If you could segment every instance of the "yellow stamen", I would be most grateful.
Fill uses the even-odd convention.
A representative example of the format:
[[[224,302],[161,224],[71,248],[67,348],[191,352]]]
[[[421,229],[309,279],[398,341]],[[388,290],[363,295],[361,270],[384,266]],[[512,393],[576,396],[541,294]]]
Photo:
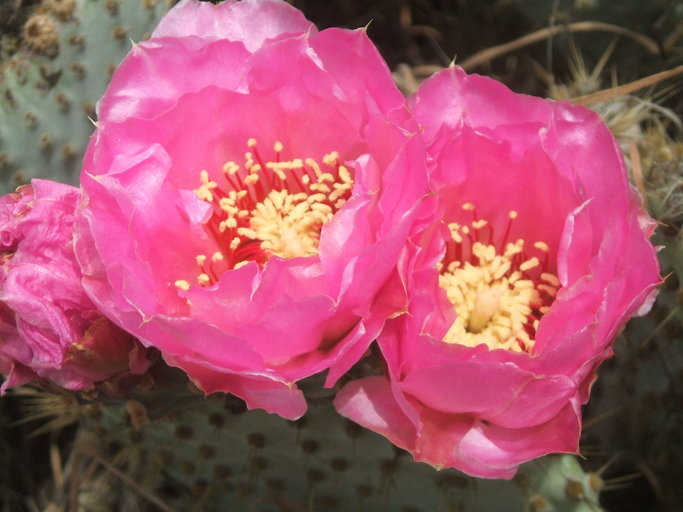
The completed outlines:
[[[243,166],[229,160],[221,167],[229,188],[212,180],[208,170],[200,171],[200,186],[194,191],[198,198],[212,204],[214,208],[210,222],[213,227],[208,229],[212,236],[220,235],[217,240],[221,249],[211,256],[212,264],[225,260],[228,265],[211,266],[212,277],[205,273],[210,271],[204,267],[209,257],[200,254],[196,259],[201,270],[196,280],[202,287],[215,282],[216,277],[213,273],[222,271],[226,268],[239,268],[253,258],[261,265],[272,255],[287,258],[317,255],[321,228],[349,198],[354,184],[352,174],[340,161],[340,155],[334,151],[323,156],[321,164],[311,158],[280,161],[280,153],[285,149],[281,141],[275,141],[272,146],[276,161],[267,161],[256,151],[257,141],[252,138],[246,142],[251,151],[245,152]],[[252,242],[258,242],[257,250]],[[189,282],[183,280],[181,286]]]
[[[251,174],[249,175],[243,179],[243,183],[246,185],[253,184],[259,181],[259,177],[257,174]]]
[[[188,291],[190,288],[190,283],[185,280],[178,280],[174,282],[175,286],[184,291]]]
[[[519,254],[524,254],[524,239],[519,239],[512,243],[506,243],[500,252],[494,245],[477,241],[481,228],[489,224],[484,220],[472,220],[467,226],[453,222],[448,225],[450,236],[449,244],[462,245],[464,235],[468,236],[471,243],[449,254],[461,254],[462,250],[470,252],[471,256],[458,260],[445,261],[437,264],[440,288],[444,289],[449,300],[453,305],[458,316],[442,339],[446,342],[473,346],[484,344],[491,349],[505,349],[513,351],[529,351],[535,343],[534,334],[539,324],[540,317],[546,312],[560,285],[559,278],[546,271],[537,257],[530,257],[519,263]],[[535,242],[534,247],[544,252],[550,251],[548,245],[543,242]],[[533,277],[525,273],[539,266],[541,271],[539,277]],[[476,212],[473,203],[464,203],[461,210]],[[508,214],[510,221],[517,217],[517,212],[512,209]]]
[[[561,283],[559,279],[554,275],[549,273],[541,273],[540,278],[545,281],[552,286],[556,288],[559,288]]]
[[[529,270],[538,266],[540,262],[539,262],[538,258],[534,257],[531,258],[525,261],[519,266],[520,270],[524,272],[525,271]]]

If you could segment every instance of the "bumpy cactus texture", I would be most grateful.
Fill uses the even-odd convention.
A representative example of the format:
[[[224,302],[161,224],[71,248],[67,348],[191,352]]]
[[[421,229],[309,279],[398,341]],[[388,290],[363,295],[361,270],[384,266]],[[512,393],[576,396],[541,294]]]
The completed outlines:
[[[84,150],[93,129],[96,102],[103,92],[114,69],[130,49],[134,41],[144,39],[169,7],[170,2],[162,0],[44,0],[30,15],[23,26],[18,46],[13,52],[3,47],[0,65],[0,193],[6,193],[36,177],[53,179],[76,184]]]
[[[585,473],[572,455],[552,456],[526,464],[513,481],[476,480],[454,470],[438,471],[425,464],[412,462],[410,455],[396,448],[384,438],[363,429],[339,416],[331,405],[331,395],[313,398],[309,412],[301,421],[290,422],[261,411],[246,411],[241,400],[220,395],[205,398],[178,385],[174,389],[166,381],[160,390],[134,392],[135,400],[96,399],[79,407],[84,413],[75,448],[83,460],[105,460],[137,484],[114,477],[99,488],[105,493],[97,498],[99,503],[113,493],[118,496],[128,493],[135,499],[136,488],[146,488],[174,510],[246,510],[269,512],[278,510],[355,511],[399,510],[403,512],[475,510],[483,512],[504,510],[561,511],[599,511],[599,477]],[[82,493],[81,503],[94,499],[91,494]],[[311,383],[311,389],[319,389],[320,382]]]

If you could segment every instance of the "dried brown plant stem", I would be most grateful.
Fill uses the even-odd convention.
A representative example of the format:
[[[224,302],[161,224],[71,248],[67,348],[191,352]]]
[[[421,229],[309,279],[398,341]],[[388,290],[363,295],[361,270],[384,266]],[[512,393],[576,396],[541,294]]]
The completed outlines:
[[[586,95],[574,98],[570,101],[581,105],[588,106],[612,99],[619,96],[629,94],[667,79],[683,73],[683,64],[674,68],[657,73],[623,85],[599,91]]]
[[[569,32],[603,31],[626,36],[643,46],[651,54],[657,55],[661,52],[658,44],[652,39],[640,33],[619,26],[601,22],[585,21],[564,25],[548,27],[534,32],[512,41],[485,49],[459,63],[464,69],[469,70],[493,59],[539,41],[544,40],[557,34]]]
[[[640,153],[637,144],[633,141],[631,141],[628,146],[633,178],[634,183],[641,194],[644,206],[647,210],[648,207],[646,187],[645,186],[641,163]]]
[[[114,466],[103,457],[94,449],[84,446],[78,448],[79,452],[90,457],[108,471],[117,477],[134,490],[142,497],[152,503],[157,507],[164,512],[177,512],[173,508],[168,505],[157,496],[150,491],[142,487],[130,477]]]

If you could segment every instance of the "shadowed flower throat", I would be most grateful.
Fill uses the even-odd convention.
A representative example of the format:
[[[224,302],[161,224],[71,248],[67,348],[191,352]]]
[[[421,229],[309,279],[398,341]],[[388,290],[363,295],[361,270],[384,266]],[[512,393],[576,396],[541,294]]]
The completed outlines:
[[[207,286],[215,283],[223,271],[238,268],[253,260],[262,266],[273,256],[289,258],[317,255],[321,228],[350,197],[354,182],[351,173],[341,162],[338,152],[327,153],[320,163],[313,158],[280,160],[283,144],[276,141],[273,147],[274,158],[267,162],[258,151],[256,139],[249,139],[243,166],[231,161],[224,163],[221,179],[213,179],[206,170],[201,172],[199,187],[194,191],[198,198],[212,205],[212,214],[204,227],[216,244],[216,251],[211,254],[200,254],[195,257],[198,267],[196,285]],[[179,280],[174,283],[180,289],[189,289],[191,281]]]
[[[472,218],[468,223],[449,223],[450,238],[446,241],[446,255],[438,266],[440,287],[444,289],[457,314],[457,318],[444,336],[443,341],[471,346],[486,344],[491,350],[500,348],[519,352],[531,350],[535,342],[535,336],[541,317],[547,312],[555,297],[560,286],[559,279],[548,270],[549,264],[548,259],[549,247],[545,242],[537,241],[530,246],[522,238],[510,243],[507,239],[517,211],[509,211],[504,234],[496,244],[495,228],[485,220],[477,217],[475,205],[466,202],[461,209]]]

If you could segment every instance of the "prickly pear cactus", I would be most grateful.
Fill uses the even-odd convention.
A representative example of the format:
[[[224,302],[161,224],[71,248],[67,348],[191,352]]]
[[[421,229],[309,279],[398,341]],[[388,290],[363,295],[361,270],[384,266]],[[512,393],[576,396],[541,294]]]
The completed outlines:
[[[71,455],[63,473],[78,479],[78,501],[83,510],[99,511],[107,503],[128,502],[131,511],[149,501],[162,510],[248,511],[378,511],[425,512],[525,510],[536,512],[599,512],[600,477],[584,472],[574,456],[550,456],[524,465],[513,481],[475,479],[453,470],[438,471],[426,464],[414,462],[410,455],[376,434],[363,429],[338,415],[331,404],[332,390],[321,396],[319,382],[304,382],[309,398],[309,411],[300,421],[290,422],[261,411],[247,411],[241,400],[220,393],[206,397],[189,389],[183,376],[164,367],[156,369],[154,389],[127,391],[125,399],[106,398],[102,395],[56,397],[43,394],[41,399],[61,400],[54,421],[80,421]],[[66,480],[62,489],[51,490],[59,504],[73,487]]]
[[[599,448],[604,453],[611,454],[611,475],[617,476],[611,481],[617,488],[624,486],[628,490],[645,488],[656,494],[656,500],[664,506],[663,510],[676,510],[683,501],[683,491],[680,486],[680,476],[683,472],[683,455],[680,450],[683,430],[683,386],[683,291],[683,238],[679,232],[676,236],[659,235],[655,242],[666,245],[661,253],[665,282],[651,313],[645,317],[632,320],[615,344],[616,357],[602,369],[587,416],[596,420],[588,424],[586,442]],[[633,493],[642,501],[647,493]],[[639,504],[647,508],[647,502]]]
[[[0,193],[6,193],[35,177],[42,177],[76,184],[83,153],[93,129],[96,102],[103,92],[114,69],[130,49],[132,42],[144,39],[174,1],[162,0],[43,0],[31,12],[23,26],[19,40],[3,37],[0,59],[0,174],[1,178]]]

